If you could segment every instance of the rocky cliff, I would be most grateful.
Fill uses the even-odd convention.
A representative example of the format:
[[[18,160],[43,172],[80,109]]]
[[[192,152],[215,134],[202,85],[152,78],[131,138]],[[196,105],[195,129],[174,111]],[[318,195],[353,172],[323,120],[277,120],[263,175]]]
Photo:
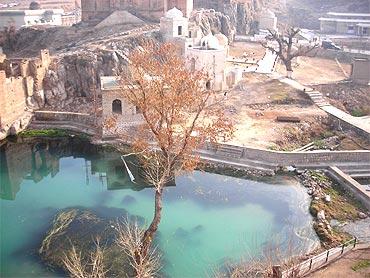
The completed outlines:
[[[255,22],[257,18],[257,14],[259,10],[263,7],[265,0],[252,0],[222,1],[218,1],[194,0],[194,7],[199,10],[203,8],[213,10],[221,13],[229,20],[231,28],[235,30],[237,34],[247,34],[254,31]]]
[[[204,36],[210,33],[216,33],[220,32],[229,38],[229,42],[233,41],[236,31],[235,27],[231,22],[230,18],[221,12],[217,12],[213,10],[206,10],[202,9],[193,13],[190,21],[195,23],[198,27],[199,26]]]

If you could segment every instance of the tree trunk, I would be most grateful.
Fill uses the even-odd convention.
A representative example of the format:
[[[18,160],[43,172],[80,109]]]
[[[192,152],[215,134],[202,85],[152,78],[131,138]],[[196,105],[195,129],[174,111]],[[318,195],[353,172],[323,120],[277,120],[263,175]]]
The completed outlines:
[[[162,203],[162,197],[163,189],[161,186],[157,191],[156,189],[155,198],[155,208],[153,220],[147,230],[146,230],[142,239],[141,258],[144,258],[148,253],[152,241],[154,236],[158,229],[159,224],[161,219]]]
[[[292,74],[293,70],[292,68],[292,64],[291,60],[287,60],[285,63],[287,74],[286,76],[289,78],[292,78]]]
[[[291,60],[288,60],[285,62],[286,70],[287,71],[293,72],[292,65],[292,64]]]

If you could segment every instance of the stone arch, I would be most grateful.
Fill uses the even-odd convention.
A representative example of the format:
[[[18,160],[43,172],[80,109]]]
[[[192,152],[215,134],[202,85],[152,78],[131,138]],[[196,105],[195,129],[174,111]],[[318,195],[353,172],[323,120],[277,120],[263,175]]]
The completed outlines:
[[[121,100],[117,99],[115,99],[114,101],[113,99],[112,106],[112,113],[117,114],[122,114],[122,104]]]

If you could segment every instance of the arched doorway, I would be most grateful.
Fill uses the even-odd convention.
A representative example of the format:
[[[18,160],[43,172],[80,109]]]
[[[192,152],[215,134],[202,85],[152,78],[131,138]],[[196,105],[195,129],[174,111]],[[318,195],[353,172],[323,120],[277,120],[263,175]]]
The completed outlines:
[[[122,104],[121,100],[115,99],[112,103],[112,113],[117,114],[122,114]]]
[[[206,88],[207,90],[211,89],[211,81],[207,81],[206,84]]]

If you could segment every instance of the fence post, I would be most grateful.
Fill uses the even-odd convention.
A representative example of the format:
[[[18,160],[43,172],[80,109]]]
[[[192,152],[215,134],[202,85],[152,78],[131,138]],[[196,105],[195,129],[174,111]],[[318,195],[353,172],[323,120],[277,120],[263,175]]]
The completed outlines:
[[[326,262],[328,262],[329,254],[330,250],[327,251]]]
[[[276,278],[282,278],[282,274],[281,267],[280,265],[276,265],[272,267],[273,272],[273,276],[271,277]]]
[[[311,257],[309,268],[310,271],[312,267],[312,265],[313,259]]]

